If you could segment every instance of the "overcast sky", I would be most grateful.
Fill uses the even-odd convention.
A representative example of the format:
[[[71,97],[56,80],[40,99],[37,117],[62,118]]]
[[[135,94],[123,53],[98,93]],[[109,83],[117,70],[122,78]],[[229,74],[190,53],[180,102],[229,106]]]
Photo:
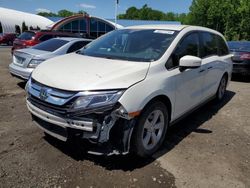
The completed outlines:
[[[84,10],[90,14],[96,16],[107,18],[114,18],[114,8],[116,0],[0,0],[0,7],[3,7],[23,11],[32,13],[36,13],[39,11],[56,12],[62,9],[67,9],[71,11],[75,11]],[[144,4],[148,4],[148,6],[161,11],[166,12],[170,12],[170,11],[178,13],[188,12],[191,4],[192,0],[133,0],[119,0],[118,13],[125,13],[126,9],[132,6],[136,6],[137,8],[141,8]]]

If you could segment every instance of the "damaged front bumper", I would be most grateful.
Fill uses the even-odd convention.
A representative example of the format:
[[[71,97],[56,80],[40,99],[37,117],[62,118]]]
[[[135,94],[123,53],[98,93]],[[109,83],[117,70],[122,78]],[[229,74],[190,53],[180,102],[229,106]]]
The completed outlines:
[[[93,146],[88,149],[88,153],[99,155],[125,154],[129,153],[130,147],[130,140],[135,122],[135,118],[131,119],[126,116],[126,114],[121,114],[121,108],[110,110],[102,114],[91,114],[85,115],[79,118],[69,116],[69,117],[64,116],[64,117],[56,115],[45,111],[34,105],[27,98],[27,106],[32,115],[34,121],[38,127],[48,134],[60,140],[65,141],[69,139],[77,137],[86,140],[92,144],[89,145]]]

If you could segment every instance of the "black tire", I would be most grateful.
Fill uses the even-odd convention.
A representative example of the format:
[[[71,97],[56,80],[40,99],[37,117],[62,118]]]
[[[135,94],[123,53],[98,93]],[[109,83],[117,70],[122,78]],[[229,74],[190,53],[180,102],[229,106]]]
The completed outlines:
[[[227,82],[228,80],[227,75],[223,75],[223,76],[218,87],[216,94],[216,101],[218,102],[222,101],[226,91]]]
[[[140,116],[134,129],[132,137],[132,146],[134,153],[141,157],[149,157],[159,149],[163,142],[164,141],[168,126],[169,122],[168,115],[168,110],[166,106],[163,102],[157,101],[156,101],[147,105]],[[164,119],[164,123],[161,135],[159,138],[158,142],[156,142],[157,144],[150,149],[148,149],[144,146],[143,141],[143,136],[145,133],[145,130],[144,125],[152,113],[156,111],[161,111],[164,117],[160,119]],[[148,130],[147,132],[146,134],[148,134]]]

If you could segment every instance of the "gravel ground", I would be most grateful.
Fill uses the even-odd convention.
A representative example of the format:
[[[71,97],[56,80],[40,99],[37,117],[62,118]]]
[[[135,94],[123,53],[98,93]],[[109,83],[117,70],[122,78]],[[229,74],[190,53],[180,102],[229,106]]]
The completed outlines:
[[[7,65],[11,62],[10,47],[0,47],[0,187],[250,187],[250,89],[250,78],[234,78],[229,87],[224,101],[219,104],[210,102],[170,129],[163,147],[153,158],[144,160],[131,155],[110,157],[86,155],[81,147],[45,137],[42,131],[36,127],[32,121],[25,104],[25,93],[24,89],[25,83],[18,79],[10,76]]]

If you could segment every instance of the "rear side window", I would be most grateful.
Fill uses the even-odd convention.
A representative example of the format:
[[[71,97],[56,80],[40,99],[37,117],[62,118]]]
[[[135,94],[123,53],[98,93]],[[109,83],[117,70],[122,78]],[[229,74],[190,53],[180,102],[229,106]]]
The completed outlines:
[[[44,41],[48,40],[54,37],[55,36],[47,34],[42,36],[39,38],[39,41],[43,42]]]
[[[166,68],[169,69],[174,68],[179,66],[179,61],[182,57],[186,55],[190,55],[199,57],[199,37],[198,33],[191,33],[183,38],[182,40],[178,45],[174,52],[169,59],[166,65]]]
[[[229,50],[224,40],[221,36],[217,35],[216,38],[217,36],[218,50],[218,54],[219,56],[228,55],[229,54]]]
[[[20,35],[19,35],[18,39],[25,40],[31,40],[33,36],[34,38],[35,34],[34,32],[24,32]]]
[[[70,46],[67,52],[68,53],[74,52],[80,49],[89,43],[91,41],[78,41],[80,42],[76,42]]]
[[[201,56],[202,58],[214,55],[218,55],[217,38],[215,34],[210,33],[206,32],[202,32],[201,35],[202,40],[201,51],[202,49],[202,54]]]
[[[48,40],[32,47],[34,49],[45,51],[52,52],[58,49],[64,45],[68,43],[68,41],[59,39],[51,39],[49,40]]]

